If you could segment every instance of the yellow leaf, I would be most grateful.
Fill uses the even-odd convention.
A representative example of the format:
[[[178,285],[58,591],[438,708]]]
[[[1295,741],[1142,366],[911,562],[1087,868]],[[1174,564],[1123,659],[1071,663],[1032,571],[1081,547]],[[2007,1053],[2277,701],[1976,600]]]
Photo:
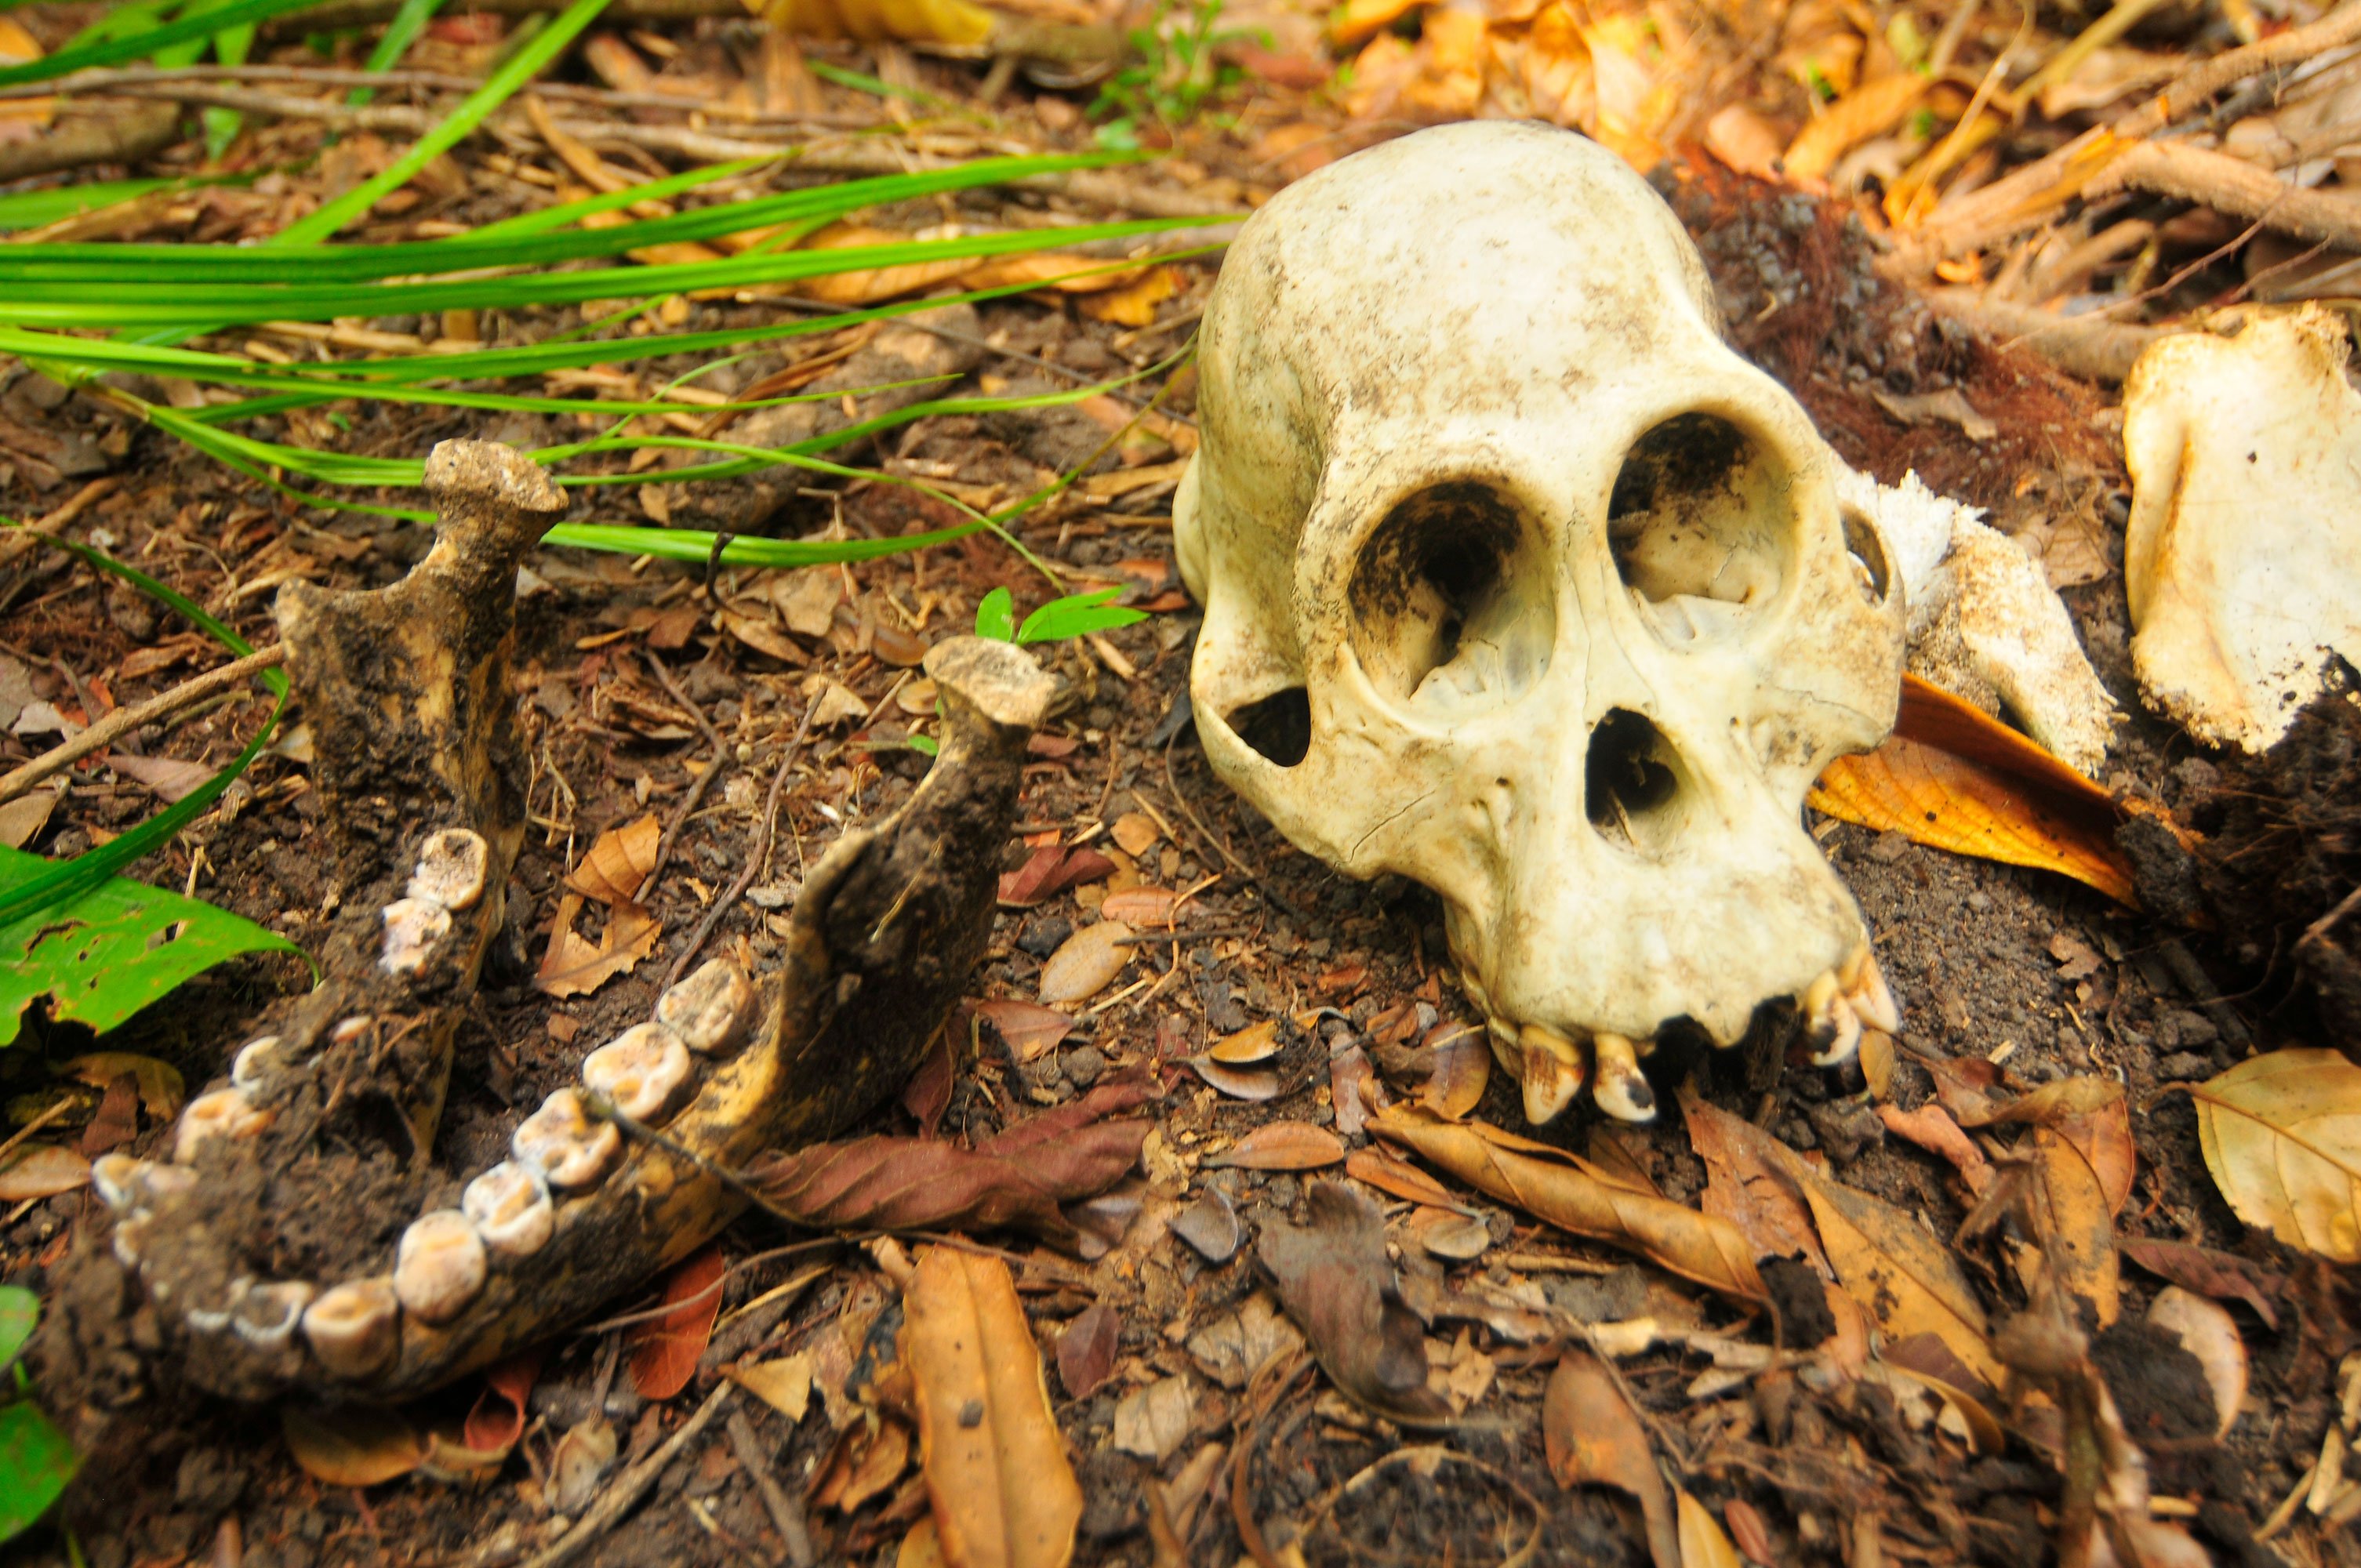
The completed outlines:
[[[2100,1327],[2113,1325],[2120,1312],[2119,1265],[2111,1212],[2101,1180],[2083,1153],[2061,1133],[2045,1126],[2035,1128],[2033,1140],[2045,1210],[2042,1245],[2070,1294],[2092,1303]]]
[[[809,1352],[801,1353],[756,1364],[739,1365],[726,1369],[729,1376],[785,1417],[790,1424],[799,1423],[809,1406],[812,1387],[813,1359]]]
[[[776,27],[805,37],[874,42],[888,39],[965,47],[984,43],[994,28],[993,14],[971,0],[745,0],[749,9]]]
[[[1087,297],[1081,305],[1082,312],[1096,321],[1138,329],[1153,324],[1157,316],[1157,305],[1178,293],[1179,282],[1172,269],[1161,266],[1151,269],[1136,281],[1126,287]]]
[[[613,908],[631,904],[652,867],[662,838],[662,825],[652,812],[627,825],[609,829],[597,839],[566,882],[577,893]]]
[[[1684,1489],[1677,1494],[1678,1530],[1683,1568],[1744,1568],[1741,1557],[1710,1510]]]
[[[2192,1089],[2204,1157],[2220,1190],[2243,1220],[2270,1229],[2281,1242],[2343,1263],[2361,1262],[2361,1070],[2334,1049],[2298,1048],[2259,1055]]]
[[[281,1407],[282,1431],[289,1449],[301,1466],[314,1478],[333,1486],[364,1487],[393,1479],[418,1468],[429,1455],[430,1441],[398,1410],[357,1403],[317,1411],[291,1404]]]
[[[79,1056],[61,1064],[57,1070],[59,1074],[103,1090],[119,1075],[132,1073],[141,1105],[151,1118],[166,1122],[177,1115],[185,1100],[185,1082],[178,1069],[153,1057],[121,1051],[102,1051]]]
[[[1063,1568],[1071,1556],[1083,1501],[1050,1405],[1038,1350],[1008,1269],[1000,1260],[949,1246],[925,1248],[904,1298],[906,1319],[898,1344],[912,1375],[919,1425],[922,1464],[943,1560],[956,1568]]]
[[[1913,72],[1905,71],[1859,86],[1806,126],[1789,145],[1783,160],[1785,175],[1797,181],[1822,180],[1844,154],[1855,147],[1892,129],[1915,107],[1932,83]]]

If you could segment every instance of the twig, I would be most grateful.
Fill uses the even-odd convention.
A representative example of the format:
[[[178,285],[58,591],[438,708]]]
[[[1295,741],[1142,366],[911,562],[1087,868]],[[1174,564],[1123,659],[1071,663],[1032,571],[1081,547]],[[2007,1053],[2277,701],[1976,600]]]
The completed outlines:
[[[284,657],[283,645],[271,646],[188,680],[144,702],[118,709],[71,738],[0,778],[0,804],[13,799],[125,734],[192,706],[264,672],[280,666]]]
[[[719,776],[728,759],[727,742],[701,709],[677,685],[668,668],[651,652],[642,651],[644,658],[664,689],[681,707],[695,718],[714,751],[712,763],[693,781],[661,839],[649,870],[633,896],[636,903],[647,904],[675,847],[678,839],[715,778]]]
[[[47,1109],[30,1120],[15,1134],[0,1143],[0,1158],[4,1158],[33,1134],[60,1116],[75,1103],[74,1096],[68,1094],[62,1096]]]
[[[799,755],[819,701],[816,698],[807,705],[802,719],[781,761],[769,791],[759,845],[730,888],[713,902],[686,948],[672,965],[657,992],[659,996],[680,979],[728,910],[743,895],[769,858],[783,789],[791,768]]]
[[[2089,316],[2063,317],[2024,304],[1989,299],[1966,290],[1936,290],[1924,295],[1932,309],[1992,337],[2014,340],[2073,374],[2118,383],[2125,378],[2140,354],[2151,344],[2169,334],[2168,329],[2111,322]]]
[[[137,163],[164,149],[179,138],[180,116],[168,107],[144,108],[118,104],[92,114],[66,116],[38,137],[0,146],[0,183],[103,163]]]
[[[2085,195],[2097,196],[2122,186],[2195,203],[2224,214],[2263,223],[2271,228],[2307,241],[2328,241],[2348,249],[2361,249],[2361,201],[2326,192],[2301,189],[2243,159],[2176,142],[2143,141],[2124,149],[2085,189]]]
[[[763,1504],[785,1545],[788,1559],[796,1568],[810,1568],[816,1557],[802,1512],[777,1480],[769,1456],[765,1454],[743,1409],[730,1411],[725,1426],[733,1451],[741,1467],[753,1478]]]
[[[694,1414],[650,1456],[628,1471],[602,1494],[575,1526],[551,1546],[528,1561],[524,1568],[559,1568],[610,1529],[644,1497],[663,1473],[691,1440],[697,1436],[736,1393],[737,1386],[724,1379]]]

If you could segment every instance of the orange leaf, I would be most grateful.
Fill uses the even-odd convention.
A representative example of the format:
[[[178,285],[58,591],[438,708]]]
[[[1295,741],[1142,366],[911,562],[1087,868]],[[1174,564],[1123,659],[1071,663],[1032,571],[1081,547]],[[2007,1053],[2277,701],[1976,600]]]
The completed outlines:
[[[568,886],[585,896],[614,908],[631,905],[653,864],[663,830],[659,820],[652,812],[631,823],[602,833],[566,881]]]
[[[1301,1170],[1323,1168],[1344,1160],[1345,1151],[1342,1140],[1329,1130],[1299,1121],[1276,1121],[1257,1127],[1230,1148],[1202,1161],[1206,1167],[1278,1170]]]
[[[1874,751],[1834,762],[1811,789],[1808,804],[1824,814],[1874,829],[1900,832],[1915,841],[1955,853],[2057,872],[2092,887],[2129,907],[2137,907],[2129,860],[2114,842],[2114,832],[2127,814],[2103,789],[2020,734],[1949,692],[1905,674],[1895,733]]]
[[[1621,1489],[1641,1503],[1652,1557],[1658,1568],[1680,1568],[1682,1561],[1673,1501],[1655,1463],[1646,1432],[1618,1381],[1600,1360],[1584,1349],[1565,1349],[1547,1386],[1542,1414],[1547,1467],[1564,1487],[1598,1484]]]
[[[626,902],[612,908],[598,941],[593,943],[577,933],[574,923],[586,902],[581,894],[563,894],[554,920],[550,941],[535,977],[535,986],[545,994],[560,999],[593,992],[617,974],[627,972],[652,950],[662,933],[661,924],[643,906]]]
[[[658,1401],[670,1398],[688,1385],[708,1343],[719,1310],[724,1264],[718,1246],[709,1245],[676,1266],[666,1284],[663,1299],[668,1309],[663,1315],[633,1326],[626,1335],[631,1350],[628,1367],[633,1387],[642,1398]]]
[[[1426,1173],[1377,1147],[1371,1146],[1352,1151],[1345,1161],[1346,1174],[1392,1196],[1416,1203],[1454,1210],[1461,1209],[1458,1201]]]
[[[467,1449],[482,1453],[506,1453],[522,1433],[528,1421],[526,1404],[541,1368],[544,1352],[538,1347],[510,1356],[485,1371],[485,1386],[462,1428],[462,1440]]]
[[[1073,1027],[1074,1019],[1067,1014],[1017,1000],[995,999],[972,1003],[973,1010],[990,1023],[1020,1061],[1031,1062],[1054,1046]]]
[[[429,1441],[399,1411],[377,1406],[354,1404],[319,1411],[291,1403],[281,1408],[282,1432],[291,1454],[308,1474],[329,1486],[363,1487],[391,1480],[417,1469],[429,1453]]]

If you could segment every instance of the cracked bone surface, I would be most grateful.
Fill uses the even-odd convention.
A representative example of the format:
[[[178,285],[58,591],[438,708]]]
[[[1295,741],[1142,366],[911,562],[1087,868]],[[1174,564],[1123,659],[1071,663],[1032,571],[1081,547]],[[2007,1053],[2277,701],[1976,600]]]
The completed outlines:
[[[1602,1108],[1630,1120],[1655,1112],[1638,1058],[1670,1030],[1735,1043],[1766,1002],[1795,999],[1867,948],[1860,910],[1800,824],[1804,793],[1833,757],[1875,746],[1896,715],[1905,597],[1874,516],[1839,493],[1839,464],[1792,397],[1722,343],[1705,269],[1666,205],[1615,157],[1573,133],[1484,121],[1425,130],[1339,161],[1284,190],[1244,225],[1206,309],[1200,356],[1201,447],[1174,502],[1180,571],[1205,610],[1191,677],[1196,727],[1214,770],[1298,845],[1353,876],[1402,873],[1439,894],[1460,975],[1537,1120],[1557,1113],[1587,1078]]]
[[[419,1393],[566,1328],[700,1245],[736,1215],[745,1200],[721,1175],[762,1153],[832,1136],[904,1084],[983,955],[1030,734],[1046,717],[1057,684],[1016,645],[956,637],[926,655],[947,716],[939,756],[905,805],[875,824],[848,830],[810,870],[773,971],[751,980],[726,958],[709,961],[656,1001],[657,1017],[587,1054],[579,1084],[558,1089],[513,1129],[514,1157],[473,1174],[452,1210],[453,1176],[433,1157],[456,1025],[501,912],[523,816],[506,647],[518,563],[562,506],[538,469],[502,447],[445,444],[428,463],[443,538],[408,580],[375,594],[282,596],[281,615],[299,696],[314,724],[324,793],[340,762],[330,825],[344,908],[323,948],[324,982],[223,1040],[242,1081],[204,1097],[183,1165],[108,1161],[101,1176],[113,1236],[93,1235],[60,1266],[64,1353],[44,1346],[45,1377],[106,1409],[175,1383],[251,1400],[302,1387],[383,1400]],[[409,902],[448,916],[413,965],[384,966],[385,909]],[[663,1124],[662,1142],[623,1136],[622,1118]]]

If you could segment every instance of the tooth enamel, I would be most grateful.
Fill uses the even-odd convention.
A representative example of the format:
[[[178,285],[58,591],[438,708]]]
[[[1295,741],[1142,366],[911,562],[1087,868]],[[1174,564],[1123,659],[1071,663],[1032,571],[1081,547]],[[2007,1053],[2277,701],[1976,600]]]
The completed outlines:
[[[693,1071],[687,1049],[677,1035],[662,1024],[641,1024],[586,1057],[581,1070],[586,1088],[609,1099],[621,1113],[640,1122],[655,1122],[678,1104],[693,1082]]]
[[[482,894],[488,872],[489,851],[485,839],[467,828],[448,828],[430,835],[421,846],[420,858],[405,890],[411,898],[436,904],[452,912],[463,911],[472,906]]]
[[[251,1138],[269,1126],[275,1118],[275,1113],[254,1107],[242,1089],[230,1088],[203,1094],[187,1104],[176,1132],[173,1159],[181,1164],[192,1163],[204,1145],[217,1138],[235,1140]]]
[[[280,1036],[268,1035],[250,1041],[239,1050],[234,1059],[230,1076],[233,1086],[244,1090],[258,1088],[264,1078],[282,1065],[279,1057]]]
[[[1655,1098],[1638,1065],[1636,1049],[1631,1039],[1603,1032],[1593,1038],[1597,1076],[1593,1096],[1601,1110],[1623,1122],[1642,1123],[1653,1120],[1657,1109]]]
[[[466,1214],[456,1210],[438,1210],[423,1215],[406,1229],[399,1245],[393,1278],[394,1292],[404,1310],[429,1323],[442,1323],[456,1317],[483,1288],[489,1268],[484,1241]]]
[[[517,1162],[501,1161],[473,1179],[463,1192],[462,1210],[494,1255],[517,1257],[532,1255],[547,1244],[554,1232],[555,1210],[546,1184],[537,1172]]]
[[[1811,1058],[1815,1065],[1826,1067],[1838,1065],[1852,1057],[1859,1047],[1862,1026],[1860,1019],[1844,997],[1839,996],[1830,1001],[1827,1016],[1828,1031],[1822,1048]]]
[[[261,1348],[273,1348],[287,1343],[316,1293],[312,1284],[299,1281],[277,1281],[256,1286],[246,1292],[231,1317],[232,1331],[248,1343]]]
[[[387,905],[382,911],[384,933],[380,968],[389,974],[402,976],[413,974],[425,966],[435,947],[450,932],[451,913],[441,905],[423,898],[406,897]]]
[[[319,1295],[302,1313],[302,1330],[315,1357],[329,1373],[348,1379],[366,1379],[379,1372],[391,1361],[400,1343],[400,1305],[391,1280],[380,1276],[335,1285]]]
[[[126,1154],[110,1153],[93,1162],[91,1173],[93,1190],[109,1210],[119,1215],[128,1213],[137,1202],[133,1183],[141,1163]]]
[[[135,1214],[121,1221],[113,1233],[111,1246],[116,1258],[125,1267],[137,1267],[147,1232],[155,1222],[149,1216]]]
[[[1527,1121],[1538,1126],[1555,1119],[1578,1093],[1586,1078],[1580,1047],[1563,1032],[1543,1025],[1526,1024],[1517,1032],[1522,1069],[1521,1090]]]
[[[181,1166],[142,1160],[137,1163],[128,1183],[136,1211],[151,1211],[170,1200],[193,1190],[199,1182],[196,1174]]]
[[[511,1150],[519,1162],[541,1173],[553,1189],[561,1192],[573,1192],[597,1184],[620,1154],[620,1134],[611,1122],[594,1122],[588,1116],[580,1091],[566,1087],[550,1094],[540,1108],[520,1124],[512,1137]]]
[[[1822,973],[1806,987],[1799,1000],[1799,1010],[1808,1027],[1817,1031],[1824,1027],[1823,1023],[1830,1005],[1841,992],[1841,982],[1836,971],[1832,970]]]
[[[331,1044],[340,1046],[347,1044],[362,1036],[371,1026],[372,1019],[368,1015],[355,1014],[341,1020],[334,1026],[329,1036]]]
[[[1859,975],[1845,987],[1845,998],[1864,1026],[1890,1035],[1899,1035],[1902,1025],[1897,1003],[1873,955],[1864,944],[1860,955]]]
[[[715,958],[664,993],[657,1003],[656,1019],[678,1035],[690,1049],[704,1055],[723,1054],[739,1043],[752,1017],[753,989],[744,974],[732,960]]]
[[[229,1285],[226,1302],[217,1308],[203,1309],[192,1307],[183,1315],[188,1328],[199,1332],[214,1333],[228,1328],[234,1314],[254,1285],[251,1277],[240,1277]]]

